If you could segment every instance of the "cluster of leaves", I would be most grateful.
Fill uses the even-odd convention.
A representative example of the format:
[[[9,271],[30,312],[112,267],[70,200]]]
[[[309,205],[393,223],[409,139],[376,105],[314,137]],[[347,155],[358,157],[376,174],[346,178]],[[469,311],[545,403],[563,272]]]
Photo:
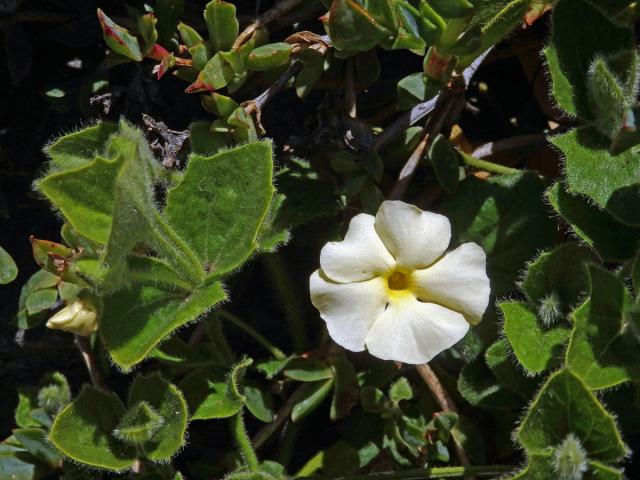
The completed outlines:
[[[0,445],[0,475],[35,480],[55,471],[65,478],[95,478],[95,470],[127,472],[145,479],[182,479],[177,467],[193,478],[276,479],[290,476],[292,448],[304,422],[332,422],[327,441],[299,449],[295,477],[331,477],[396,469],[427,478],[474,474],[460,466],[462,451],[473,466],[498,463],[477,472],[517,479],[622,479],[624,460],[630,452],[621,435],[639,434],[640,336],[640,154],[636,124],[639,70],[629,1],[563,0],[337,0],[298,5],[297,13],[328,8],[321,20],[327,35],[298,30],[281,42],[269,43],[266,16],[241,32],[234,4],[218,0],[205,4],[201,29],[181,22],[186,3],[179,0],[157,0],[149,12],[115,20],[98,10],[110,65],[151,60],[158,80],[168,72],[187,82],[186,94],[199,94],[204,110],[215,117],[190,124],[187,161],[169,165],[157,159],[142,131],[126,121],[98,123],[56,139],[44,149],[50,161],[35,186],[63,219],[60,242],[31,238],[34,259],[41,269],[23,285],[14,324],[22,330],[36,328],[60,308],[80,300],[97,312],[98,330],[89,341],[89,354],[108,357],[123,374],[140,367],[127,389],[111,392],[100,382],[82,387],[74,397],[63,376],[55,373],[40,390],[20,392],[15,432]],[[356,210],[375,212],[401,166],[416,153],[437,200],[428,207],[449,217],[453,231],[452,247],[473,240],[485,250],[493,300],[482,321],[461,343],[433,360],[434,369],[460,409],[446,412],[431,397],[415,369],[344,352],[318,334],[311,350],[305,330],[310,324],[306,282],[295,282],[276,251],[295,228],[317,262],[318,247]],[[386,130],[373,128],[357,116],[355,100],[344,117],[324,113],[333,132],[321,132],[303,160],[283,151],[274,167],[272,143],[262,138],[261,109],[273,93],[290,86],[303,101],[315,87],[337,85],[363,91],[381,76],[380,51],[406,50],[422,58],[422,70],[396,81],[395,110],[423,108],[439,94],[446,99],[471,63],[525,21],[530,24],[551,8],[552,33],[545,51],[554,102],[573,122],[547,139],[563,154],[564,174],[554,179],[474,159],[457,141],[447,122],[432,135],[408,123],[398,137],[381,143]],[[222,309],[239,268],[259,255],[288,323],[292,352],[288,355],[273,344],[282,340],[258,322],[270,315],[261,308],[264,292],[250,292],[240,308],[252,321]],[[208,449],[200,458],[169,462],[186,446],[188,422],[214,428],[226,419],[237,448]],[[270,353],[254,361],[233,347],[224,325],[233,325]],[[6,252],[0,248],[0,284],[13,280],[18,270]],[[257,453],[284,426],[275,460],[259,460]],[[262,95],[252,99],[253,88],[270,85]],[[407,193],[423,200],[420,187]],[[323,218],[322,234],[312,227]],[[261,427],[252,438],[247,428]]]

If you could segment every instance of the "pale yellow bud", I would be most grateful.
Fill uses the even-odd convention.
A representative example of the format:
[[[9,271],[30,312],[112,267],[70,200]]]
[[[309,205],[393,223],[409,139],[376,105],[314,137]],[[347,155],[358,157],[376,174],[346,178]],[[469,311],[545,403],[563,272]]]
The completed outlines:
[[[62,309],[47,321],[46,326],[52,329],[58,329],[70,332],[78,335],[87,336],[98,329],[98,318],[96,310],[89,304],[80,300],[76,300],[71,304]]]

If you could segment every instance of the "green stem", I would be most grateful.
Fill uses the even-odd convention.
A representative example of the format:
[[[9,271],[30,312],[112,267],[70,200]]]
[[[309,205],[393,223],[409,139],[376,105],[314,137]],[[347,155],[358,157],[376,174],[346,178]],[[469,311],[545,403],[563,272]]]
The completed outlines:
[[[263,263],[271,279],[271,284],[275,289],[279,302],[284,305],[289,323],[293,346],[295,351],[299,353],[304,351],[306,347],[306,328],[302,311],[291,281],[283,261],[279,255],[275,254],[269,254],[262,257]]]
[[[466,476],[485,477],[494,477],[514,470],[518,467],[513,466],[493,465],[486,466],[452,467],[434,467],[428,468],[389,472],[382,472],[359,475],[355,475],[335,478],[332,480],[405,480],[439,478],[458,478]],[[304,480],[300,478],[296,480]]]
[[[231,429],[240,450],[240,452],[248,468],[252,471],[259,471],[259,461],[251,443],[251,440],[247,433],[244,422],[243,415],[243,409],[240,412],[231,418]]]
[[[201,284],[205,277],[204,271],[201,263],[193,251],[184,241],[166,222],[157,211],[151,223],[151,229],[154,235],[158,247],[171,263],[179,269],[179,273],[181,273],[195,286]]]
[[[242,330],[253,338],[274,356],[277,360],[283,360],[288,357],[278,348],[274,345],[265,337],[256,330],[234,314],[224,310],[217,312],[220,317],[228,321]]]
[[[520,172],[520,170],[513,168],[501,165],[495,163],[480,159],[474,157],[464,152],[459,151],[463,160],[467,165],[484,170],[495,173],[500,174],[512,174]]]

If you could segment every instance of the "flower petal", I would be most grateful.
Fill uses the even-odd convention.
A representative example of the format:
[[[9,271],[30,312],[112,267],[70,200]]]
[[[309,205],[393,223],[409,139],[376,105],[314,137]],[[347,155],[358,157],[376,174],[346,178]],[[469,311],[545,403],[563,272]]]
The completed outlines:
[[[469,324],[461,314],[436,304],[419,302],[414,296],[406,296],[401,299],[390,302],[388,307],[372,326],[365,340],[366,346],[370,353],[378,358],[412,364],[419,364],[428,362],[437,354],[449,348],[463,338],[469,328]]]
[[[383,313],[387,300],[385,280],[379,276],[367,281],[348,283],[336,283],[327,278],[321,270],[317,270],[310,276],[310,290],[312,303],[319,311],[321,317],[325,320],[331,338],[338,344],[351,351],[364,351],[364,340],[370,327],[377,318]]]
[[[486,254],[480,246],[474,243],[465,243],[447,254],[435,264],[425,269],[415,271],[412,276],[413,290],[422,301],[437,303],[463,314],[471,324],[479,323],[488,305],[490,293],[490,283],[486,273]]]
[[[399,267],[409,270],[427,267],[437,260],[445,251],[450,241],[451,235],[451,227],[448,219],[444,216],[430,212],[425,212],[414,206],[400,201],[384,201],[377,213],[375,221],[375,229],[386,247],[394,257]]]
[[[395,264],[393,257],[387,250],[376,232],[374,225],[375,218],[367,214],[359,214],[352,219],[344,240],[340,242],[329,242],[322,249],[320,256],[320,264],[323,271],[330,279],[339,282],[350,282],[368,280],[391,269]]]

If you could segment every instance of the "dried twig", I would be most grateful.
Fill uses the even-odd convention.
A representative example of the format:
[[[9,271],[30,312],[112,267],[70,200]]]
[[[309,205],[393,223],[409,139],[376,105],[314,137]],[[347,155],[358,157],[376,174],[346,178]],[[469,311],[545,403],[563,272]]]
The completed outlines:
[[[240,34],[234,43],[233,48],[237,48],[242,45],[250,39],[254,33],[256,29],[263,27],[278,18],[286,12],[299,4],[303,0],[281,0],[281,1],[265,12],[257,17],[254,22],[247,26]]]
[[[487,143],[478,147],[472,152],[472,156],[476,158],[485,158],[497,154],[509,152],[516,150],[527,149],[533,147],[539,147],[547,144],[546,136],[542,134],[525,134]]]
[[[147,114],[143,114],[142,118],[147,128],[148,132],[153,133],[155,137],[149,146],[154,150],[159,151],[162,156],[162,164],[167,168],[171,168],[178,163],[177,155],[184,143],[189,137],[188,131],[177,131],[169,129],[163,121],[157,121]]]

